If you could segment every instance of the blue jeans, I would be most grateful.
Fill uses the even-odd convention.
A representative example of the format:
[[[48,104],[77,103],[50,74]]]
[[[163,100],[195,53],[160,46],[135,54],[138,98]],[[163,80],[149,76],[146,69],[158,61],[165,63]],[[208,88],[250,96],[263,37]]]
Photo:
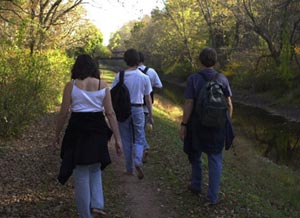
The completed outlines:
[[[218,202],[218,196],[219,188],[221,180],[222,168],[222,151],[221,153],[213,154],[207,154],[208,162],[209,184],[207,195],[208,198],[212,204],[214,204]],[[191,163],[192,168],[192,172],[191,185],[195,190],[201,191],[202,187],[202,169],[201,152],[198,153],[193,155],[192,154],[189,158]]]
[[[91,165],[77,165],[73,171],[75,191],[75,198],[79,215],[80,218],[92,218],[91,208],[104,209],[104,200],[102,186],[102,177],[100,168],[100,164],[93,164]]]
[[[145,134],[144,127],[145,123],[143,107],[131,107],[131,116],[127,120],[123,122],[119,122],[119,129],[122,141],[123,147],[123,151],[125,159],[125,163],[126,169],[128,173],[133,173],[134,167],[135,165],[142,166],[142,159],[143,155],[145,138]]]
[[[148,119],[148,113],[144,113],[145,121],[144,129],[145,131],[145,135],[146,135],[146,126]],[[146,150],[150,149],[150,145],[149,145],[145,136],[144,149],[145,150]]]

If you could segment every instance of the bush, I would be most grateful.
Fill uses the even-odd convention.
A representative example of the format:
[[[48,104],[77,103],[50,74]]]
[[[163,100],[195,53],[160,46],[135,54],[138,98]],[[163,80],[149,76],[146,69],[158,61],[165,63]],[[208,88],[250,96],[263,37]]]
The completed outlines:
[[[19,134],[27,124],[31,123],[40,115],[53,107],[57,103],[65,81],[69,76],[70,59],[67,58],[58,51],[51,51],[43,52],[32,55],[29,54],[29,51],[9,49],[4,49],[0,57],[0,136],[5,138],[15,136]]]
[[[175,62],[170,66],[166,67],[165,73],[171,80],[186,81],[187,77],[192,73],[195,71],[192,67],[191,63],[186,60],[182,60],[180,61]]]

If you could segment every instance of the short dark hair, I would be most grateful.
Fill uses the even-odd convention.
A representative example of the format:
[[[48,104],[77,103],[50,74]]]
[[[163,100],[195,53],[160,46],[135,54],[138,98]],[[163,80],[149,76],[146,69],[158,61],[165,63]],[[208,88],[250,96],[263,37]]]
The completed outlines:
[[[217,54],[215,49],[211,48],[205,48],[200,52],[199,59],[202,65],[204,65],[206,67],[211,67],[215,65],[217,61]]]
[[[138,53],[135,49],[131,48],[132,49],[128,49],[124,54],[124,60],[128,66],[132,67],[133,66],[137,66],[139,64],[140,60],[139,54]]]
[[[99,79],[100,79],[100,73],[98,65],[94,59],[90,56],[86,54],[80,54],[82,55],[78,55],[74,64],[71,71],[71,78],[74,79],[80,79],[82,80],[86,78],[87,77],[93,77]]]
[[[144,56],[142,52],[138,52],[140,60],[139,62],[141,63],[144,62]]]

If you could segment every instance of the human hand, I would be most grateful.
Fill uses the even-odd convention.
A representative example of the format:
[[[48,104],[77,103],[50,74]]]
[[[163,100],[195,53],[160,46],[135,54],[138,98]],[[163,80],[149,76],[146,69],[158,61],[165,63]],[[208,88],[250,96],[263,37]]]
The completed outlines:
[[[115,142],[115,147],[117,155],[120,156],[122,155],[122,149],[121,151],[122,142],[119,140]]]
[[[186,127],[185,126],[181,126],[180,133],[179,131],[180,138],[183,142],[186,135]]]
[[[149,115],[147,121],[149,123],[153,125],[154,124],[154,120],[152,116],[153,115]]]

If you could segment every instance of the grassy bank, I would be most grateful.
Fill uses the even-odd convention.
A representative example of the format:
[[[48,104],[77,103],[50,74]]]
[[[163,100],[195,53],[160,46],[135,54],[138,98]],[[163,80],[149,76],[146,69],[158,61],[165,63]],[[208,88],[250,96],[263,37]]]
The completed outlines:
[[[178,135],[181,112],[181,108],[175,106],[166,99],[157,96],[155,102],[154,114],[155,118],[154,130],[148,136],[148,140],[152,147],[149,161],[145,166],[145,173],[153,179],[153,184],[161,198],[161,206],[168,205],[167,209],[172,205],[173,213],[178,214],[178,217],[276,217],[300,217],[300,188],[298,185],[300,181],[300,172],[292,170],[284,166],[279,166],[264,158],[254,151],[254,142],[246,138],[243,133],[239,128],[239,124],[235,123],[236,136],[234,149],[228,151],[224,151],[223,172],[220,194],[224,200],[217,207],[211,208],[205,206],[202,198],[190,194],[187,190],[190,174],[190,167],[186,156],[182,150],[182,143],[179,139]],[[204,186],[202,190],[206,191],[208,182],[207,175],[207,167],[206,156],[202,155],[204,168],[203,177]],[[104,79],[110,79],[114,77],[105,73]]]
[[[224,152],[224,156],[223,175],[221,187],[221,197],[225,199],[222,204],[213,209],[204,207],[201,200],[187,192],[186,188],[189,181],[190,171],[188,160],[182,150],[182,143],[178,138],[179,124],[180,108],[174,106],[165,99],[159,98],[156,102],[156,106],[154,110],[155,118],[155,129],[149,137],[149,141],[152,146],[151,158],[145,167],[148,172],[146,172],[154,177],[153,183],[157,186],[166,202],[176,205],[174,208],[179,215],[189,217],[214,217],[218,216],[223,217],[300,217],[300,189],[298,185],[300,181],[300,176],[299,171],[293,171],[284,166],[279,166],[259,156],[253,149],[253,142],[242,135],[238,128],[238,124],[236,124],[237,136],[235,140],[235,149]],[[203,154],[204,174],[204,191],[206,191],[208,182],[206,157]]]

